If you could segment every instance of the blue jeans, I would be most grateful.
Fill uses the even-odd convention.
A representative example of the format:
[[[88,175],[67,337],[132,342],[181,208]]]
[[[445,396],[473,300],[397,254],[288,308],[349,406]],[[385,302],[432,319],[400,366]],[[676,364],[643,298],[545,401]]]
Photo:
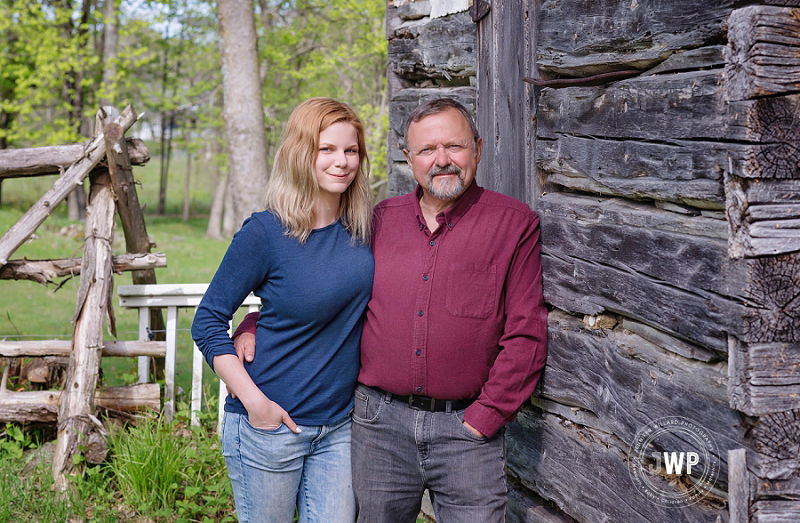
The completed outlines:
[[[320,426],[301,426],[302,432],[296,435],[282,424],[275,430],[263,430],[252,427],[244,415],[225,412],[222,433],[222,451],[232,485],[238,521],[244,523],[291,523],[296,505],[299,523],[353,523],[355,516],[354,499],[352,490],[350,460],[350,443],[351,425],[349,416],[330,425]]]
[[[489,439],[476,436],[463,426],[463,411],[433,412],[414,410],[406,404],[392,400],[390,395],[358,384],[355,393],[352,434],[353,485],[359,523],[414,523],[419,512],[423,490],[429,490],[437,523],[502,523],[505,517],[506,487],[504,469],[505,463],[503,430]]]

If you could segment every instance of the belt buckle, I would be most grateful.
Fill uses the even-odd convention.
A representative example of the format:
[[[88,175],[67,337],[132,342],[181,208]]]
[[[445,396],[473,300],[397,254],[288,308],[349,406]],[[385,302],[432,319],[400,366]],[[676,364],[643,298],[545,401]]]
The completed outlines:
[[[415,410],[434,411],[435,405],[436,400],[432,398],[424,398],[412,394],[409,397],[409,402],[408,400],[409,407]],[[426,402],[428,402],[427,408],[426,406]]]

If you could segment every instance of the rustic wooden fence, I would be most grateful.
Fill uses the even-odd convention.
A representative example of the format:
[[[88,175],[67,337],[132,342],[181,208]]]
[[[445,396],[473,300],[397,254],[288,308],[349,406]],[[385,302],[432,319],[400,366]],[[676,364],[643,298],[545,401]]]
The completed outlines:
[[[110,300],[113,289],[113,271],[134,270],[134,280],[155,281],[154,268],[166,266],[164,255],[150,254],[150,246],[131,171],[131,164],[146,162],[149,158],[142,141],[124,139],[124,134],[138,118],[130,105],[121,114],[112,107],[101,108],[95,122],[95,138],[86,144],[0,151],[0,178],[60,174],[50,189],[0,239],[0,278],[36,281],[45,285],[60,277],[81,274],[72,324],[72,340],[65,342],[0,342],[0,355],[7,357],[26,357],[69,358],[63,390],[16,392],[6,390],[9,365],[5,367],[0,394],[0,421],[57,421],[58,436],[53,463],[54,487],[62,491],[66,486],[66,475],[77,468],[72,458],[83,447],[87,461],[101,461],[105,455],[102,424],[96,415],[98,406],[111,410],[159,409],[160,403],[159,385],[142,383],[132,387],[97,389],[100,356],[164,357],[165,343],[147,341],[131,342],[110,342],[103,339],[106,322],[115,335],[114,318]],[[87,209],[82,259],[65,260],[8,260],[12,253],[29,238],[51,213],[87,175],[91,183]],[[111,252],[115,211],[119,213],[129,255],[114,257]]]

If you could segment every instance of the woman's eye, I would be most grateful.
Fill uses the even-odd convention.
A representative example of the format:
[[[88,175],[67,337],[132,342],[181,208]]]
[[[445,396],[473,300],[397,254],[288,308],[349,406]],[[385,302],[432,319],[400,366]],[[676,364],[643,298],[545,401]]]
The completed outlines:
[[[351,154],[358,154],[358,150],[354,148],[348,148],[346,151],[346,153]]]

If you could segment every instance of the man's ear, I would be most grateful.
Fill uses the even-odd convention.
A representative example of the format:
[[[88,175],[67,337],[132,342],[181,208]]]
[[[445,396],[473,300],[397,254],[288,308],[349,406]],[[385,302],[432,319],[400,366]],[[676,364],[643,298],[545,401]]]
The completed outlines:
[[[404,148],[405,149],[402,149],[403,154],[406,160],[409,165],[410,166],[412,162],[411,161],[410,154],[408,150]]]
[[[475,143],[475,152],[476,164],[480,162],[482,150],[482,138],[480,137],[479,136]]]

